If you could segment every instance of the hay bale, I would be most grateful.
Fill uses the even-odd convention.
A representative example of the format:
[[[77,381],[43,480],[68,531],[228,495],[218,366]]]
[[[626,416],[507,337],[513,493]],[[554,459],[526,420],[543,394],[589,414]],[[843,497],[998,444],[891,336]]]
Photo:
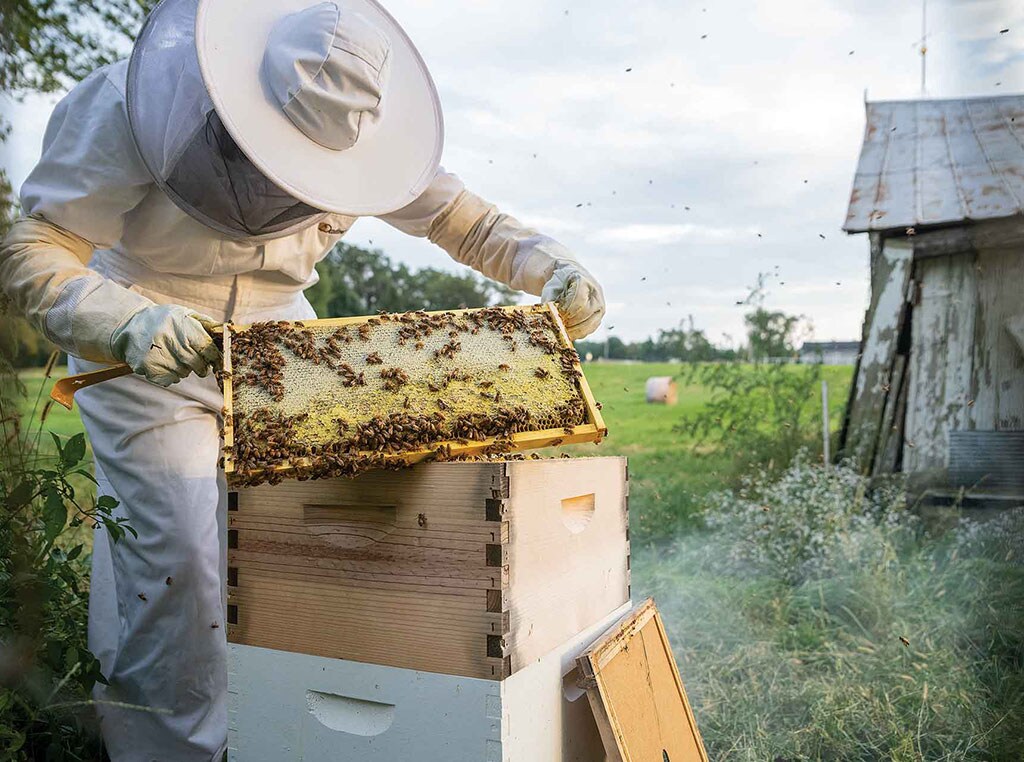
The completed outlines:
[[[678,400],[677,385],[673,377],[667,376],[661,376],[657,377],[651,377],[647,379],[645,388],[646,402],[650,404],[655,404],[676,405]]]

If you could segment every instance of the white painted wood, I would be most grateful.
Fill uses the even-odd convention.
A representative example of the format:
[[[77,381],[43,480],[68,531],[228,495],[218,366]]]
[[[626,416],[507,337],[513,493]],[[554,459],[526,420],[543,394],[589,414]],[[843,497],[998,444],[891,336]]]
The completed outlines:
[[[554,644],[584,630],[630,599],[628,524],[625,496],[628,483],[625,458],[568,459],[508,462],[509,496],[505,511],[510,520],[510,540],[507,544],[510,580],[508,587],[510,629],[505,638],[510,645],[511,669],[513,673],[550,650]]]
[[[910,375],[903,459],[903,469],[911,473],[948,467],[949,430],[966,428],[973,395],[971,385],[977,309],[977,287],[975,257],[969,253],[921,260],[915,267],[920,299],[913,312]]]
[[[445,675],[233,644],[229,644],[229,761],[236,762],[600,762],[606,759],[586,696],[566,677],[574,670],[576,657],[611,624],[630,609],[628,602],[582,633],[529,664],[505,681]]]
[[[867,313],[862,351],[851,396],[850,412],[844,439],[844,456],[855,458],[863,470],[870,471],[878,444],[878,431],[886,401],[892,384],[892,372],[897,350],[899,336],[905,319],[912,264],[912,249],[904,239],[886,239],[872,261],[872,303]]]
[[[1024,358],[1010,329],[1013,319],[1024,310],[1021,289],[1024,284],[1024,254],[1019,247],[979,250],[976,269],[978,317],[974,340],[972,389],[974,402],[970,410],[970,428],[979,430],[1024,431]]]

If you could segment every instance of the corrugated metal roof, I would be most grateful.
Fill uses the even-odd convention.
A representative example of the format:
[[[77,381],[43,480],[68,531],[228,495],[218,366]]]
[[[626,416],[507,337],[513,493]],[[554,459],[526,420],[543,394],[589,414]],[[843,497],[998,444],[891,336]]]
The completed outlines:
[[[947,100],[890,101],[866,103],[866,130],[844,230],[858,232],[1007,217],[1024,212],[1024,95]]]

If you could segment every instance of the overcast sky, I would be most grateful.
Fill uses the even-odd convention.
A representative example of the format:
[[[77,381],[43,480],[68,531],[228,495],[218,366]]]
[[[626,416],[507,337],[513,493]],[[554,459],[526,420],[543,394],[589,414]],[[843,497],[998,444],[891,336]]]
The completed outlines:
[[[724,0],[699,2],[578,0],[393,0],[384,3],[419,45],[442,94],[447,133],[444,164],[476,192],[570,246],[603,283],[610,306],[604,330],[627,339],[642,338],[689,316],[714,339],[742,334],[742,308],[736,306],[760,272],[776,273],[767,305],[810,317],[818,339],[858,339],[867,293],[867,240],[840,232],[863,132],[864,100],[915,98],[920,95],[920,0]],[[928,95],[934,98],[1024,92],[1024,6],[1003,0],[928,0]],[[35,99],[10,110],[16,129],[0,157],[18,185],[35,161],[51,102]],[[430,244],[403,236],[375,220],[361,220],[350,233],[352,243],[372,244],[410,265],[458,267]]]

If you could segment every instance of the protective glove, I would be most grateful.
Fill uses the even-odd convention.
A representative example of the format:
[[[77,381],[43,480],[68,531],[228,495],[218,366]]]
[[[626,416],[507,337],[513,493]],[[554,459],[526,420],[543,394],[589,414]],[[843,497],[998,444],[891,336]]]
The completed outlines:
[[[605,301],[602,288],[593,276],[579,264],[573,261],[561,261],[556,264],[554,272],[543,288],[540,299],[545,302],[555,301],[569,336],[573,340],[585,338],[598,328],[605,313]]]
[[[216,362],[220,353],[203,324],[212,325],[214,320],[179,305],[154,305],[139,310],[113,332],[111,339],[111,347],[115,356],[130,366],[135,373],[145,376],[151,382],[166,388],[194,372],[203,378],[208,375],[211,363]]]

